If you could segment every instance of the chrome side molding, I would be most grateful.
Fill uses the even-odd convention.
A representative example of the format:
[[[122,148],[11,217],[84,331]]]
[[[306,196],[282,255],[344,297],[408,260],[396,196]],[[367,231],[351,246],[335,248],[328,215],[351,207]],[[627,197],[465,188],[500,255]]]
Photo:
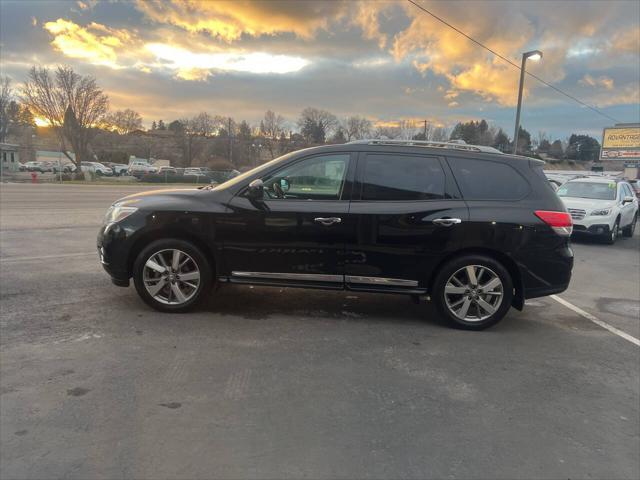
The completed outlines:
[[[343,283],[343,275],[311,274],[284,273],[270,272],[255,272],[233,271],[231,276],[236,278],[257,279],[286,280],[301,281],[335,282],[339,283]]]
[[[379,277],[359,276],[346,276],[345,279],[347,283],[369,285],[393,286],[410,287],[418,287],[418,281],[403,279],[399,279]]]
[[[363,276],[352,276],[300,273],[258,272],[232,271],[231,278],[244,279],[292,281],[309,281],[335,283],[342,283],[343,281],[349,284],[386,286],[391,287],[418,287],[418,281],[412,280],[391,278]]]

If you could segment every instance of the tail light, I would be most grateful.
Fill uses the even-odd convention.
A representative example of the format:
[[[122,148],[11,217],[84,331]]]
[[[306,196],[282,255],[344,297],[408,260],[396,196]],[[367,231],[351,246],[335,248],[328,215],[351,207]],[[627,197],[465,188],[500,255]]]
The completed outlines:
[[[548,211],[539,210],[534,212],[536,216],[548,225],[558,234],[562,236],[570,236],[572,232],[573,228],[572,218],[568,212]]]

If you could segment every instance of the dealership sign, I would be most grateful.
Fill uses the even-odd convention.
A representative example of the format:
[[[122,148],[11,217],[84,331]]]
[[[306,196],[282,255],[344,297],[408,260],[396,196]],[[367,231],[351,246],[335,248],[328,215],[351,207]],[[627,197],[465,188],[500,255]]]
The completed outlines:
[[[625,125],[618,125],[604,129],[602,143],[600,158],[602,160],[635,160],[640,161],[640,124],[627,124]]]

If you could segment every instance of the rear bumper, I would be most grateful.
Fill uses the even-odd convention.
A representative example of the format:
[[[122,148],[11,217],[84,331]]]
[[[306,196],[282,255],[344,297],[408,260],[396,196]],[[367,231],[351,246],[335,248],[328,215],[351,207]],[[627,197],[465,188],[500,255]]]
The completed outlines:
[[[524,257],[519,259],[518,266],[521,274],[524,299],[535,298],[560,293],[568,289],[570,283],[574,261],[574,253],[566,239],[564,244],[554,249],[533,251]]]
[[[525,291],[525,299],[529,299],[547,296],[564,292],[568,288],[569,284],[568,282],[567,284],[547,287],[537,288],[530,288]]]

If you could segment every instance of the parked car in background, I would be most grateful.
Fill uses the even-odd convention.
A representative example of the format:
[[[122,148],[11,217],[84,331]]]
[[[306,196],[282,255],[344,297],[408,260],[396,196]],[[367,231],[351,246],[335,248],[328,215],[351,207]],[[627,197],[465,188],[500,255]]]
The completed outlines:
[[[43,173],[47,171],[51,171],[51,169],[45,162],[31,161],[30,162],[26,162],[24,166],[26,170],[26,171],[33,172],[38,172]]]
[[[102,164],[98,162],[82,162],[81,167],[83,172],[92,172],[99,176],[113,176],[113,171],[109,168]]]
[[[161,168],[160,166],[157,173],[162,174],[178,174],[178,170],[174,167],[168,166],[162,166]]]
[[[108,167],[112,169],[114,175],[117,176],[128,175],[129,167],[130,166],[126,164],[110,163]]]
[[[543,175],[543,161],[488,151],[473,145],[411,141],[370,140],[317,147],[289,153],[213,188],[161,190],[132,195],[113,203],[96,240],[101,263],[117,286],[128,286],[132,277],[140,297],[155,309],[166,312],[185,312],[207,296],[215,283],[228,283],[302,287],[427,296],[452,325],[477,331],[499,322],[512,306],[522,310],[526,299],[562,292],[569,286],[574,255],[570,247],[571,218]]]
[[[128,167],[128,173],[133,176],[141,176],[148,173],[155,173],[159,170],[153,166],[148,163],[149,162],[136,160],[130,163]]]
[[[183,175],[188,176],[192,176],[190,175],[197,176],[204,176],[205,172],[199,167],[189,167],[184,169],[184,171]]]
[[[61,167],[62,171],[62,173],[72,173],[76,171],[77,169],[76,165],[70,162],[66,162],[68,163],[63,163]],[[60,168],[59,164],[54,164],[53,167],[53,172],[55,173],[59,173]]]
[[[603,177],[575,178],[562,185],[557,192],[573,219],[575,233],[582,233],[600,236],[608,245],[616,242],[620,231],[627,237],[633,236],[638,215],[638,200],[629,182]]]
[[[23,171],[27,171],[27,169],[24,163],[20,162],[18,162],[18,170],[22,172]]]
[[[43,161],[44,162],[40,162],[42,172],[52,172],[55,170],[53,170],[55,165],[53,162]]]

